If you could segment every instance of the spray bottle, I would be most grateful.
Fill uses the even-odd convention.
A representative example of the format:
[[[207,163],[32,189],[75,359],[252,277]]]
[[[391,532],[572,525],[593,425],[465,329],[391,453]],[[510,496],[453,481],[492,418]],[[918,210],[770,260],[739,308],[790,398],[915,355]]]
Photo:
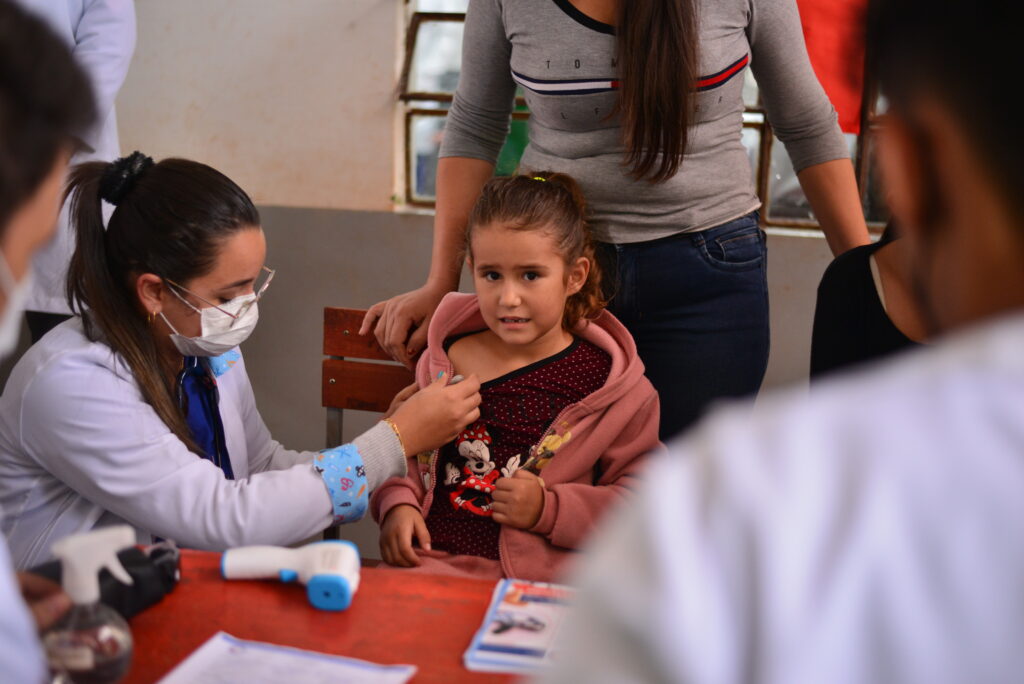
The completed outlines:
[[[105,567],[117,580],[132,585],[132,579],[117,558],[118,551],[135,543],[135,533],[129,525],[118,525],[99,529],[61,539],[52,546],[52,553],[63,562],[62,585],[74,604],[66,615],[44,635],[43,640],[51,667],[55,672],[64,672],[72,682],[96,684],[120,681],[129,669],[132,652],[132,640],[128,624],[116,611],[100,603],[99,572]]]

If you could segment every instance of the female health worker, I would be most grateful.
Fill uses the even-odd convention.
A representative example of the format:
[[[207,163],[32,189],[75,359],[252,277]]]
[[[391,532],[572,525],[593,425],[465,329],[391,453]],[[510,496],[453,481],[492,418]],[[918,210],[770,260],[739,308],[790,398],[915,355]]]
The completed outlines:
[[[122,521],[134,525],[142,541],[154,535],[194,548],[217,549],[252,543],[285,544],[305,539],[333,523],[354,521],[365,513],[368,492],[389,477],[405,473],[405,456],[442,445],[478,416],[479,395],[475,378],[448,387],[443,378],[397,405],[392,416],[349,443],[323,453],[288,451],[272,439],[258,412],[243,361],[236,348],[252,331],[258,317],[258,303],[274,273],[264,266],[266,247],[258,213],[248,196],[228,178],[205,164],[179,159],[153,160],[136,153],[113,163],[93,162],[76,167],[68,183],[77,244],[68,275],[68,297],[80,315],[57,327],[29,351],[16,366],[0,401],[0,503],[5,513],[3,526],[16,567],[26,567],[47,559],[52,542],[70,534]],[[117,206],[104,227],[101,199]]]

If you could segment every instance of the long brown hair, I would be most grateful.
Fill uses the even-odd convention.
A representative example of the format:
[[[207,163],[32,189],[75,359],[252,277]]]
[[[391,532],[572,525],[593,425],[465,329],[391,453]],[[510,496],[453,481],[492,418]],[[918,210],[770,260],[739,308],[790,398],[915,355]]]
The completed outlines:
[[[694,0],[619,0],[618,23],[616,27],[620,93],[616,112],[620,117],[626,154],[625,162],[632,177],[656,183],[663,182],[677,173],[687,148],[691,112],[694,107],[696,83],[698,79],[698,22]]]
[[[571,264],[581,257],[587,258],[591,264],[587,278],[580,290],[567,299],[563,315],[563,326],[570,330],[582,319],[595,317],[608,303],[602,297],[601,282],[602,274],[595,258],[595,251],[587,219],[587,208],[582,192],[574,179],[568,175],[545,171],[515,176],[493,178],[486,184],[469,217],[465,237],[466,249],[471,258],[471,238],[476,229],[498,222],[506,228],[519,231],[540,230],[552,235],[566,264]]]
[[[66,193],[71,197],[71,218],[78,239],[69,269],[66,291],[70,307],[83,315],[87,336],[103,341],[122,357],[136,381],[144,398],[170,430],[194,452],[199,453],[168,379],[175,369],[167,368],[136,293],[135,278],[146,272],[183,284],[212,270],[222,242],[239,230],[260,226],[259,214],[249,197],[226,176],[203,164],[182,159],[166,159],[156,164],[138,153],[113,163],[91,162],[74,167]],[[105,230],[101,208],[101,198],[116,206]]]

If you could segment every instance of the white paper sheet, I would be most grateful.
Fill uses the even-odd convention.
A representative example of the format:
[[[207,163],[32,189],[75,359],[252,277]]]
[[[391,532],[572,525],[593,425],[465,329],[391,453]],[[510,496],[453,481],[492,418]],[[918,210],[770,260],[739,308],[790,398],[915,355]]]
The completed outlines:
[[[404,684],[416,673],[416,667],[409,665],[380,665],[360,660],[260,642],[242,640],[223,632],[218,632],[162,679],[159,684],[232,684],[239,682],[253,684],[301,681],[305,684]]]

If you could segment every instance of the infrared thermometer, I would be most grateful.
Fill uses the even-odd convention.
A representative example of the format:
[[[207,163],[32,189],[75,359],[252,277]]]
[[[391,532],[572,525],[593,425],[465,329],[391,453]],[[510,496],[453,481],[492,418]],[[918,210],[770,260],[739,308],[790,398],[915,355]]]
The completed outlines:
[[[298,581],[306,586],[308,600],[313,606],[322,610],[340,611],[348,608],[359,584],[360,574],[360,556],[357,548],[352,542],[341,540],[326,540],[295,548],[271,546],[253,546],[230,549],[223,554],[221,564],[222,576],[226,579],[278,579],[284,582]]]

